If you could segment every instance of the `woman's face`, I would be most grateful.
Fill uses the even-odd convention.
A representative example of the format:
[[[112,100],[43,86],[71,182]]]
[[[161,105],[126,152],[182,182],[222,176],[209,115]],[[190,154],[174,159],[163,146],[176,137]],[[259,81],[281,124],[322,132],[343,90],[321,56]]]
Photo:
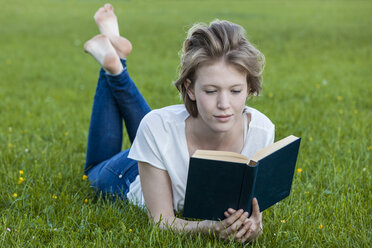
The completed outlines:
[[[188,94],[191,100],[195,100],[197,104],[198,114],[197,118],[201,125],[215,132],[227,132],[231,131],[241,123],[243,117],[242,115],[248,95],[248,90],[246,78],[247,74],[236,69],[233,65],[227,64],[222,60],[215,61],[216,62],[200,66],[196,71],[196,79],[194,85],[194,89],[188,89]]]

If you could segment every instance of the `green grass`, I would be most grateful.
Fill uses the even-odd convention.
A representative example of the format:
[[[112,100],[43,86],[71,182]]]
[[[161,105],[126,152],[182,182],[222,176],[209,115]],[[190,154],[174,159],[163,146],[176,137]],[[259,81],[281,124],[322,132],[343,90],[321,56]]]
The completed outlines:
[[[153,109],[180,102],[176,89],[171,84],[177,77],[178,54],[187,29],[195,22],[208,22],[216,18],[237,22],[247,29],[248,38],[265,54],[267,61],[264,77],[263,94],[247,103],[266,114],[276,125],[276,140],[292,133],[303,138],[297,167],[303,172],[296,172],[290,197],[263,213],[264,233],[255,247],[370,247],[372,234],[371,214],[372,92],[372,15],[372,1],[252,1],[246,2],[198,1],[113,1],[120,22],[121,32],[133,42],[134,49],[128,61],[130,73]],[[0,32],[0,247],[127,247],[232,247],[241,245],[199,235],[181,235],[168,231],[161,231],[149,224],[146,215],[138,208],[119,201],[110,201],[97,197],[87,182],[82,179],[90,112],[98,71],[97,63],[82,51],[83,42],[98,33],[92,17],[96,9],[105,2],[84,0],[74,1],[1,1]],[[21,169],[25,180],[18,184]],[[126,136],[123,146],[128,148],[129,142]]]

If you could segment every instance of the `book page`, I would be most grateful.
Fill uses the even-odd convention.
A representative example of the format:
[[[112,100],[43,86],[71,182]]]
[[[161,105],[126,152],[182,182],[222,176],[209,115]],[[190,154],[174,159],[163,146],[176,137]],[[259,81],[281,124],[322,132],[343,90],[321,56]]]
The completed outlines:
[[[216,160],[232,162],[243,163],[247,163],[249,162],[249,158],[241,154],[233,152],[223,151],[203,150],[197,150],[192,156],[192,157],[205,159]]]
[[[282,148],[283,147],[291,143],[299,138],[293,135],[291,135],[278,141],[264,148],[257,152],[252,156],[252,160],[257,162],[259,160]]]

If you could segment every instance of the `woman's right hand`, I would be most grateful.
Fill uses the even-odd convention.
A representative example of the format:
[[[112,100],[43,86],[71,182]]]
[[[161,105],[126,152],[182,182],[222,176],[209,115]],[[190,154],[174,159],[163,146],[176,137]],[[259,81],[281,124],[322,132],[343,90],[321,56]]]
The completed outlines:
[[[252,224],[251,222],[247,221],[248,216],[248,212],[244,212],[241,208],[240,210],[236,211],[224,220],[220,221],[213,221],[207,220],[203,221],[206,226],[208,230],[212,231],[219,237],[223,239],[233,239],[237,241],[244,242],[246,241],[245,234],[248,230]]]

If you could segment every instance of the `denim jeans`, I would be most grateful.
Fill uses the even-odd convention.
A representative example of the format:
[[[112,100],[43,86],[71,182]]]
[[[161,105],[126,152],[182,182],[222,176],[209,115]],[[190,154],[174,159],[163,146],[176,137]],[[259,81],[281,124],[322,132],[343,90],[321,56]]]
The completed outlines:
[[[105,195],[109,194],[126,196],[129,190],[129,185],[134,181],[138,174],[138,170],[137,161],[128,158],[129,149],[121,151],[123,134],[123,119],[124,121],[131,144],[135,137],[139,124],[142,119],[150,110],[150,108],[130,77],[126,68],[126,61],[121,59],[124,69],[120,75],[108,75],[102,68],[100,72],[93,104],[89,130],[85,169],[85,174],[87,175],[92,186],[97,189]]]

